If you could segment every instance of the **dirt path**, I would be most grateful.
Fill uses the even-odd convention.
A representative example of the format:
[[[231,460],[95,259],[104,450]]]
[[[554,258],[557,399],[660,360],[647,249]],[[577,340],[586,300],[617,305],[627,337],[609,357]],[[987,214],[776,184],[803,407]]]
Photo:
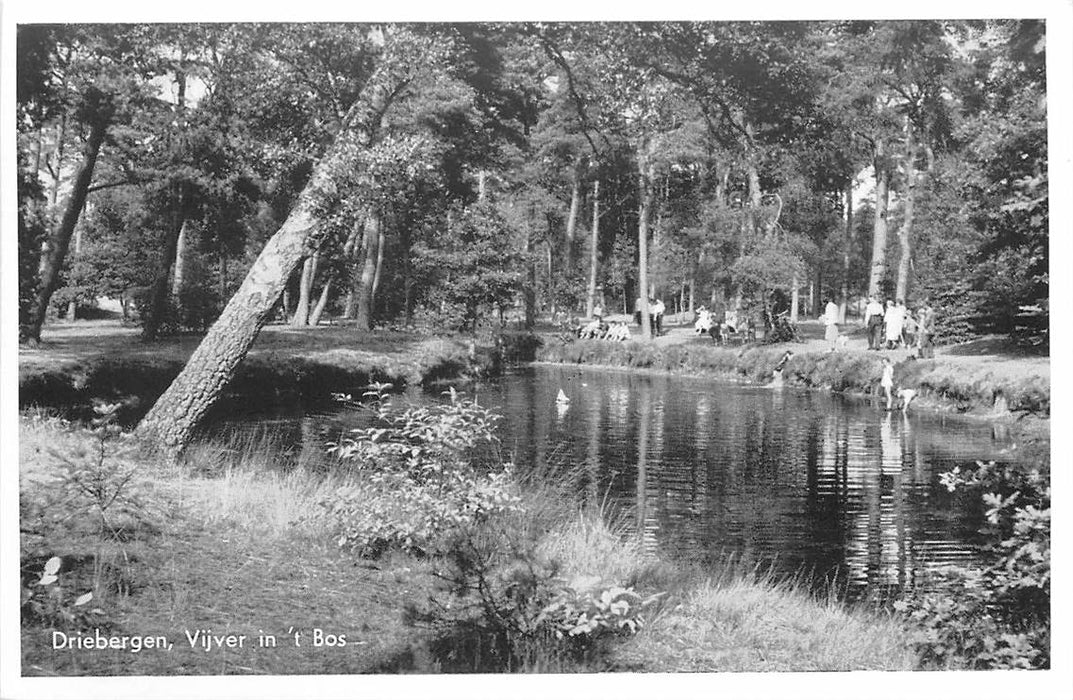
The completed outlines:
[[[1003,337],[991,336],[967,343],[936,348],[936,359],[943,363],[983,369],[1000,377],[1012,379],[1037,376],[1050,380],[1050,356],[1029,355],[1017,348]],[[793,349],[795,353],[810,352],[828,352],[831,346],[823,339],[824,327],[819,321],[808,320],[798,324],[799,331],[804,337],[804,343],[789,343],[776,346]],[[691,324],[675,325],[673,317],[664,330],[664,335],[655,339],[655,343],[662,346],[711,342],[706,336],[697,336]],[[853,323],[843,328],[848,340],[841,352],[869,352],[865,330]],[[904,360],[911,354],[905,349],[878,352],[889,355],[896,363]],[[609,320],[627,320],[615,317]]]

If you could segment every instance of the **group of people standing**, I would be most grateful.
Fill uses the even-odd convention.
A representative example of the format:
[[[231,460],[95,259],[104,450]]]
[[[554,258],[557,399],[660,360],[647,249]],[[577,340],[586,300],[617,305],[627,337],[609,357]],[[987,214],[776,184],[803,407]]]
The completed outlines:
[[[935,317],[934,311],[926,300],[915,310],[908,308],[903,300],[893,301],[887,299],[885,307],[874,294],[870,298],[865,310],[864,321],[868,334],[869,349],[873,350],[905,348],[913,349],[918,357],[929,358],[934,356],[934,345],[932,339]]]
[[[652,331],[654,335],[658,336],[662,335],[663,326],[662,328],[665,306],[661,299],[649,299],[648,300],[648,312],[651,318],[652,327]],[[636,301],[635,305],[634,318],[635,322],[639,327],[642,323],[642,317],[641,319],[643,299],[639,297]]]

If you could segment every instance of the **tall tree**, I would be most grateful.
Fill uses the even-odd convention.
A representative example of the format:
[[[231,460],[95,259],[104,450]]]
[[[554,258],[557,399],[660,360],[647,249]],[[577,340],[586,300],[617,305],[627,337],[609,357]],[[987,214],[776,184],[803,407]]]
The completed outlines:
[[[180,373],[138,426],[137,433],[169,451],[181,450],[189,441],[198,423],[218,397],[267,320],[291,274],[302,259],[317,249],[323,234],[319,225],[319,214],[325,202],[337,196],[335,181],[348,166],[356,153],[367,148],[385,112],[409,89],[418,73],[427,65],[435,65],[447,59],[447,52],[441,42],[399,28],[385,33],[383,50],[372,73],[343,121],[341,130],[327,153],[317,165],[286,221],[267,243],[240,287]]]

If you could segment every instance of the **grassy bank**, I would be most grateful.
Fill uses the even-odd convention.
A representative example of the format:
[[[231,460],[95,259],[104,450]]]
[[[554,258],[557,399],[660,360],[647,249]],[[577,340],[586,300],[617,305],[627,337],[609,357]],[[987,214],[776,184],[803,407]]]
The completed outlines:
[[[498,371],[503,362],[532,359],[533,345],[529,336],[510,336],[499,342],[472,342],[466,337],[430,338],[414,334],[388,331],[362,332],[346,327],[295,329],[283,326],[266,327],[227,389],[227,397],[264,403],[276,401],[329,401],[331,392],[357,392],[374,382],[388,382],[398,387],[431,383]],[[123,422],[136,421],[177,376],[200,339],[190,335],[144,344],[134,331],[111,323],[74,323],[53,331],[50,343],[36,349],[20,348],[19,381],[20,406],[46,407],[76,418],[89,417],[94,399],[123,402]]]
[[[518,500],[474,529],[461,527],[435,547],[420,538],[421,547],[393,546],[369,558],[341,546],[339,512],[324,506],[357,489],[364,509],[402,513],[415,502],[395,487],[335,457],[313,452],[294,467],[282,469],[271,445],[199,445],[171,466],[148,462],[117,438],[93,433],[57,419],[25,416],[20,425],[24,675],[300,674],[490,670],[582,671],[908,669],[915,664],[905,633],[881,614],[812,598],[804,589],[731,569],[716,577],[648,557],[609,517],[578,504],[570,473],[510,480],[504,488]],[[91,634],[97,628],[106,636],[166,636],[171,650],[53,649],[54,631]],[[248,636],[243,647],[201,648],[186,641],[197,630]],[[592,630],[555,636],[554,629],[575,629],[578,610],[590,615]],[[312,645],[316,630],[347,640],[345,646]],[[53,556],[62,559],[55,583],[39,584]],[[258,646],[258,635],[275,635],[276,647]],[[636,634],[625,634],[624,619],[638,623]],[[88,603],[76,604],[86,592],[94,595]],[[95,496],[81,487],[96,482]],[[479,578],[485,593],[471,586]]]
[[[787,385],[866,395],[880,394],[883,353],[854,350],[835,352],[802,351],[791,344],[735,347],[712,346],[708,341],[666,345],[638,341],[619,343],[596,340],[586,340],[567,343],[548,343],[536,353],[539,361],[655,370],[761,384],[772,381],[772,370],[787,349],[796,351],[782,372]],[[895,363],[894,385],[917,390],[920,402],[947,409],[988,413],[1024,412],[1050,416],[1050,385],[1048,377],[1032,374],[1005,373],[988,366],[974,366],[941,357],[927,360],[903,359]]]

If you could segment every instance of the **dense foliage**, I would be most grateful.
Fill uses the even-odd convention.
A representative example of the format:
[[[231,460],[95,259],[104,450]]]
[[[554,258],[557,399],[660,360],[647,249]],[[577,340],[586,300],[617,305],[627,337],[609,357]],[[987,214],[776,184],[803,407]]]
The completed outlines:
[[[948,489],[967,488],[982,490],[994,561],[984,569],[953,567],[949,572],[948,593],[912,599],[897,604],[919,630],[915,644],[924,664],[941,668],[963,666],[975,669],[1025,669],[1050,667],[1051,541],[1050,487],[1047,478],[1037,471],[1025,472],[1021,469],[1005,467],[990,462],[964,474],[959,468],[942,476]]]
[[[872,291],[936,307],[938,338],[957,341],[996,331],[1044,351],[1049,344],[1048,197],[1044,23],[1037,21],[926,21],[886,22],[387,25],[25,25],[18,29],[20,319],[32,337],[36,301],[46,282],[55,314],[95,304],[100,297],[125,300],[124,311],[140,310],[147,335],[202,328],[218,314],[272,233],[280,227],[332,142],[355,133],[328,169],[331,185],[321,192],[319,247],[289,279],[280,316],[301,325],[333,315],[356,319],[360,327],[423,319],[446,331],[584,312],[596,305],[630,314],[638,296],[660,297],[672,311],[707,306],[761,317],[768,310],[818,314],[825,297],[851,302]],[[65,251],[55,279],[42,261],[57,248]],[[98,126],[106,131],[98,155],[89,159],[89,140]],[[383,84],[371,103],[363,89]],[[84,211],[70,209],[82,191]]]

